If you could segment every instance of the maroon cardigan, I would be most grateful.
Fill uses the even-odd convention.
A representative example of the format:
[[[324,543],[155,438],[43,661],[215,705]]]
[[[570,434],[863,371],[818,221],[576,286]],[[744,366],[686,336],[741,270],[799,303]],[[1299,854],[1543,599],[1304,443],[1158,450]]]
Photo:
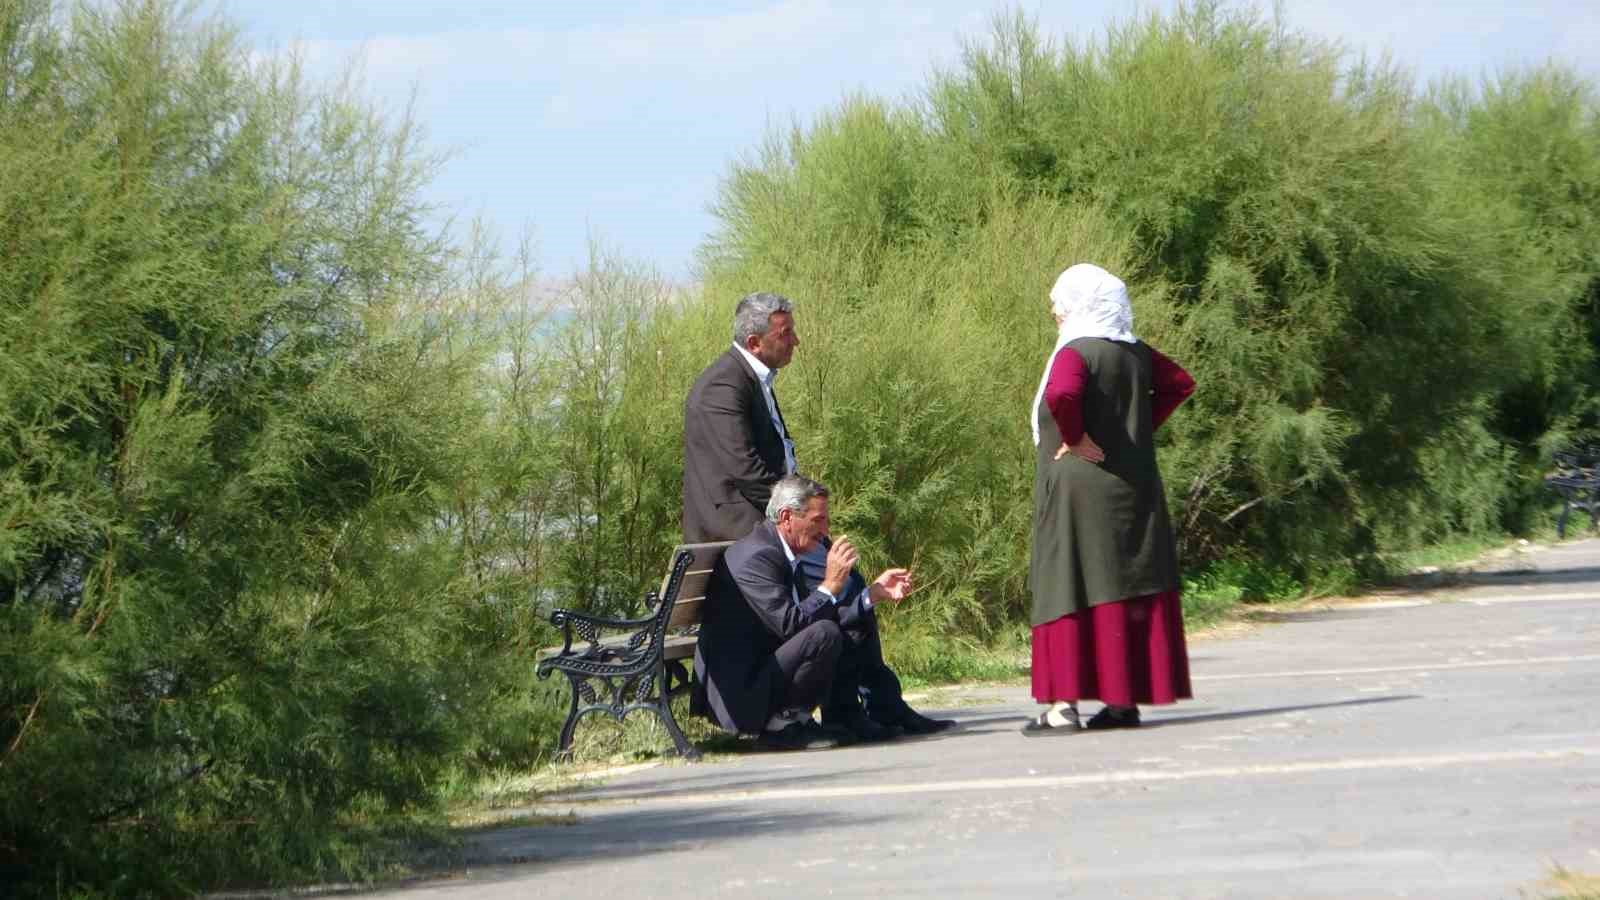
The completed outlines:
[[[1084,359],[1077,351],[1067,347],[1057,353],[1051,367],[1044,393],[1044,401],[1056,423],[1064,443],[1070,446],[1081,439],[1084,430],[1081,405],[1084,387],[1089,374]],[[1152,347],[1150,351],[1153,372],[1152,429],[1157,428],[1195,391],[1195,381],[1184,369]]]

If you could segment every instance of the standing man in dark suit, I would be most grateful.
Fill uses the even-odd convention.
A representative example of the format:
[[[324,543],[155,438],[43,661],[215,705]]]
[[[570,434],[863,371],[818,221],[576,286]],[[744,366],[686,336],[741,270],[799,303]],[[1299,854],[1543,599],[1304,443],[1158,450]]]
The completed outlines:
[[[742,539],[763,517],[773,483],[796,470],[794,449],[772,387],[778,370],[789,363],[799,342],[790,301],[776,294],[756,293],[744,297],[736,307],[733,345],[701,373],[690,391],[685,405],[683,519],[684,540],[691,543]]]
[[[764,518],[774,482],[796,471],[794,444],[772,387],[778,370],[789,364],[799,343],[791,301],[773,293],[753,293],[740,300],[735,309],[732,347],[716,359],[696,380],[685,403],[683,529],[686,542],[741,540]],[[824,722],[857,738],[879,739],[899,733],[928,734],[955,724],[950,720],[932,720],[915,712],[903,700],[899,680],[883,660],[871,593],[864,578],[852,570],[839,601],[852,612],[844,624],[847,643],[840,657],[841,684],[852,684],[852,690],[834,693],[832,706],[823,708]],[[829,540],[825,537],[814,548],[800,554],[799,583],[810,588],[825,580]]]
[[[696,652],[692,708],[732,731],[759,734],[759,741],[770,749],[827,749],[843,739],[871,737],[873,725],[863,719],[831,732],[816,724],[809,711],[820,702],[826,710],[853,709],[861,717],[854,684],[840,662],[849,640],[844,634],[862,614],[859,604],[841,603],[858,555],[847,538],[833,542],[823,555],[823,574],[815,587],[804,587],[797,570],[799,556],[820,550],[828,532],[828,491],[805,476],[790,475],[770,487],[766,518],[727,550],[714,570]],[[911,589],[911,574],[904,568],[889,568],[863,590],[876,603],[902,599]]]

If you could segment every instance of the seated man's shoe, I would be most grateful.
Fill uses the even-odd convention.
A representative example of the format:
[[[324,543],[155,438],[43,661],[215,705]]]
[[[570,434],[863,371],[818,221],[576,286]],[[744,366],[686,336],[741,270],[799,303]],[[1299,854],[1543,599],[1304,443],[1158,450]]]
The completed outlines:
[[[902,729],[905,734],[916,736],[937,733],[953,727],[957,724],[955,720],[949,719],[932,719],[907,708],[902,714],[896,723]]]
[[[1118,707],[1106,706],[1089,719],[1083,726],[1086,730],[1101,730],[1140,727],[1140,714],[1137,707]]]
[[[903,731],[901,726],[879,723],[861,714],[840,721],[828,720],[822,726],[823,730],[831,735],[839,737],[846,743],[866,743],[890,740],[901,735]]]
[[[808,720],[792,722],[780,729],[763,731],[757,738],[757,744],[764,749],[780,751],[800,751],[829,749],[839,746],[840,741],[825,733],[813,720]]]

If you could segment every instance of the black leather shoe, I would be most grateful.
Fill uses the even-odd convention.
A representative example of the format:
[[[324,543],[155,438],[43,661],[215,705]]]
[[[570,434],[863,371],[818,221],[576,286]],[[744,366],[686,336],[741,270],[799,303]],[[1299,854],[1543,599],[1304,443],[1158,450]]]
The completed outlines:
[[[828,734],[846,739],[848,743],[861,742],[866,743],[890,740],[901,735],[904,730],[898,725],[879,723],[862,714],[842,721],[825,721],[822,727]]]
[[[814,722],[809,720],[801,722],[793,722],[778,731],[764,731],[757,737],[757,744],[764,749],[780,751],[798,751],[830,749],[839,746],[839,741],[821,730]]]
[[[1089,719],[1083,726],[1086,730],[1102,730],[1124,728],[1135,728],[1140,726],[1140,714],[1137,707],[1118,708],[1106,706]]]
[[[907,735],[924,735],[936,733],[952,728],[957,724],[955,720],[947,719],[933,719],[922,715],[913,710],[907,709],[896,723]]]

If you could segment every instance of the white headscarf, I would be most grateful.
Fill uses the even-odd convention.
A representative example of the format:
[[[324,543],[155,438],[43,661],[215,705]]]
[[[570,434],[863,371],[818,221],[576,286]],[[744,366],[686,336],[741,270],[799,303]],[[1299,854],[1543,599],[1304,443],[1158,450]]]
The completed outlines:
[[[1126,286],[1120,279],[1095,264],[1082,263],[1071,266],[1061,273],[1050,292],[1053,313],[1061,318],[1057,342],[1046,362],[1031,409],[1030,426],[1035,446],[1039,444],[1038,416],[1050,370],[1059,351],[1072,341],[1087,337],[1130,343],[1137,341],[1132,331],[1132,310]]]

